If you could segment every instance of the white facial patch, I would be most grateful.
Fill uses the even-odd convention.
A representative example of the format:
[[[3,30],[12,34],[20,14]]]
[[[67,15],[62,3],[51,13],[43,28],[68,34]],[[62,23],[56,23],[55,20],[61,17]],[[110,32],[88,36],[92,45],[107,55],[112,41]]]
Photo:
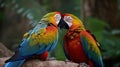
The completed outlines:
[[[55,17],[57,25],[60,21],[61,17],[61,15],[60,14],[56,14]]]
[[[64,16],[64,20],[68,25],[70,28],[72,25],[72,17],[70,16]]]

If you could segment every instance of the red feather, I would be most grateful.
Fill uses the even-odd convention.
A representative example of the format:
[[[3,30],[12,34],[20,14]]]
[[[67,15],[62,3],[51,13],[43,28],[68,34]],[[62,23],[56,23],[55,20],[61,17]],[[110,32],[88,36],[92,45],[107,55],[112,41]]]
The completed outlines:
[[[33,55],[29,58],[27,60],[35,59],[46,60],[48,56],[48,51],[45,52],[40,55]]]
[[[80,39],[80,34],[79,36],[80,32],[78,33],[79,32],[76,33],[71,31],[68,31],[67,34],[66,33],[64,40],[65,38],[65,46],[64,44],[65,51],[69,56],[70,60],[77,63],[82,63],[83,62],[89,65],[91,66],[89,67],[93,67],[93,64],[91,60],[89,60],[85,53],[82,45]],[[73,34],[75,33],[76,35]]]

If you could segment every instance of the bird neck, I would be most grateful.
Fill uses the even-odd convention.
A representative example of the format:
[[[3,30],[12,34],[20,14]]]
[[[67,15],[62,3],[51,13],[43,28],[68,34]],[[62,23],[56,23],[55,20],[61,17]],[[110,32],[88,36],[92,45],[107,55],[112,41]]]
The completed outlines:
[[[83,25],[72,25],[70,29],[68,30],[71,31],[80,31],[78,32],[83,31],[85,30],[85,29]]]
[[[47,30],[46,33],[45,35],[44,33],[43,40],[45,40],[44,44],[45,43],[48,43],[46,44],[54,42],[57,38],[58,34],[58,29],[54,26],[49,26],[45,29]]]
[[[79,36],[79,35],[81,31],[85,31],[84,27],[76,26],[74,28],[70,28],[67,32],[66,36],[65,34],[65,40],[66,38],[69,39],[73,39]]]
[[[57,27],[56,20],[52,17],[50,17],[49,23],[50,21],[52,25]]]

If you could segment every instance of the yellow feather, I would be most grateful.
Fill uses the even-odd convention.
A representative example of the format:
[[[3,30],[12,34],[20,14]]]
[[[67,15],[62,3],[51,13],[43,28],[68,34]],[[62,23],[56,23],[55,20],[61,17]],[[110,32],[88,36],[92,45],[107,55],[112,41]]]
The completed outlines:
[[[43,34],[45,33],[45,29],[42,29],[42,31],[38,32],[39,33],[35,35],[33,32],[31,35],[32,42],[31,40],[30,43],[31,46],[38,44],[37,43],[41,44],[40,45],[44,43],[47,44],[51,43],[56,39],[57,33],[56,31],[49,32],[49,34]]]
[[[29,35],[29,33],[25,33],[23,36],[23,38],[27,38]]]

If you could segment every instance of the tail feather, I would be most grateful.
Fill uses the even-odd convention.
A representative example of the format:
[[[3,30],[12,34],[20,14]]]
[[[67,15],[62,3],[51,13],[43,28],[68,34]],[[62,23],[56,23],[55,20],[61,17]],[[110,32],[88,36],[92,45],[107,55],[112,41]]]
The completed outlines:
[[[94,65],[94,67],[104,67],[104,65],[102,61],[100,63],[93,61]]]
[[[21,66],[24,62],[26,60],[20,60],[20,61],[8,62],[6,63],[4,67],[21,67]]]

